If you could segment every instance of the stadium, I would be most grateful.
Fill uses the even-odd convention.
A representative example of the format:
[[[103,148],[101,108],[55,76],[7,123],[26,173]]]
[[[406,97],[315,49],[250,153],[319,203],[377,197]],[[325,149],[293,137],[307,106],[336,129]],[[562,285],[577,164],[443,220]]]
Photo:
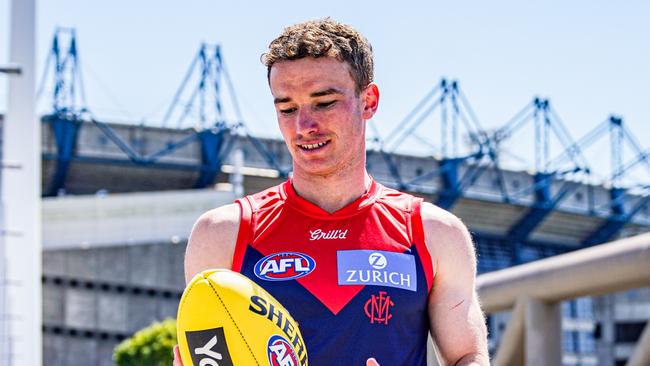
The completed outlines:
[[[10,107],[0,120],[3,131],[3,218],[2,266],[0,363],[4,365],[30,365],[24,329],[37,330],[42,338],[42,357],[46,365],[113,365],[112,354],[117,344],[153,322],[176,316],[178,301],[184,288],[183,257],[191,225],[203,212],[284,181],[291,173],[291,158],[282,140],[251,134],[239,110],[235,90],[218,45],[202,44],[164,119],[177,122],[177,127],[114,123],[93,114],[83,101],[79,55],[83,52],[73,29],[59,28],[49,50],[42,83],[50,86],[51,112],[37,117],[31,103],[11,103],[11,96],[30,91],[20,80],[10,85]],[[494,130],[484,130],[458,81],[442,79],[422,98],[413,102],[413,108],[394,131],[382,137],[370,128],[366,164],[371,175],[382,184],[407,191],[454,213],[469,227],[476,245],[480,287],[491,289],[502,280],[484,276],[512,267],[530,270],[531,276],[549,276],[544,267],[525,267],[532,262],[544,263],[568,276],[558,281],[577,282],[570,292],[540,305],[535,301],[492,306],[486,295],[490,351],[498,364],[567,365],[641,365],[650,363],[650,326],[649,234],[650,230],[650,147],[641,143],[621,117],[610,115],[581,138],[573,139],[549,99],[535,97],[506,123]],[[570,255],[591,251],[603,266],[616,255],[599,257],[597,250],[628,238],[637,244],[617,267],[632,268],[625,280],[593,290],[583,289],[577,273],[589,273],[597,284],[609,274],[592,267],[580,272],[582,263]],[[17,252],[24,241],[41,239],[16,230],[15,214],[28,215],[41,216],[42,248]],[[522,168],[511,167],[505,154],[512,139],[527,139],[536,163]],[[604,179],[593,177],[593,167],[603,163],[589,160],[587,151],[604,142],[612,161],[611,174]],[[539,350],[517,339],[516,333],[535,339],[528,327],[553,322],[557,343],[540,341]],[[35,92],[34,62],[27,57],[1,69],[10,82],[28,74]],[[30,152],[40,163],[38,170],[11,165],[26,155],[25,132],[41,136]],[[42,301],[36,305],[43,318],[27,315],[33,307],[24,305],[35,283],[42,284]],[[539,317],[514,329],[521,306],[527,309],[537,306],[546,310],[526,313]],[[30,117],[38,120],[31,131],[10,128],[12,121]],[[41,193],[36,203],[24,198],[27,178],[36,178],[30,189]],[[551,350],[558,354],[533,363],[528,356]],[[553,267],[557,255],[573,264],[567,267]],[[436,150],[409,149],[424,140]],[[30,35],[27,21],[11,29]],[[43,260],[18,259],[30,255]]]

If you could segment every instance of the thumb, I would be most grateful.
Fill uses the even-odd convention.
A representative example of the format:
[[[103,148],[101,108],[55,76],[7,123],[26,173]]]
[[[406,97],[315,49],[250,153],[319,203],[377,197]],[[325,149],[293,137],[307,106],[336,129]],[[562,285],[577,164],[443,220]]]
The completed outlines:
[[[183,366],[178,345],[175,345],[173,349],[174,357],[173,366]]]
[[[375,359],[373,358],[369,358],[366,363],[366,366],[379,366],[379,365]]]

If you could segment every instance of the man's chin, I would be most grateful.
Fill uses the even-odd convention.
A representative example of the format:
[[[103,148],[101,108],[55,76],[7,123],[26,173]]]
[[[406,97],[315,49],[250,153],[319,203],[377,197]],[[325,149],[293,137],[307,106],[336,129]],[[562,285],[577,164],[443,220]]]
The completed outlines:
[[[321,177],[325,178],[334,175],[339,170],[336,165],[322,163],[310,162],[306,162],[302,164],[294,164],[294,175],[310,176],[317,177]]]

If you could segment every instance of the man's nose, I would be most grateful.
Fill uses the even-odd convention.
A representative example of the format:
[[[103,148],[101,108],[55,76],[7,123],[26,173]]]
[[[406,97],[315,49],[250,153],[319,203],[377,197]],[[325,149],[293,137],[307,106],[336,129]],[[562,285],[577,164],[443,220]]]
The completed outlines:
[[[304,136],[312,134],[318,132],[318,124],[313,115],[306,108],[302,108],[299,113],[297,120],[297,132]]]

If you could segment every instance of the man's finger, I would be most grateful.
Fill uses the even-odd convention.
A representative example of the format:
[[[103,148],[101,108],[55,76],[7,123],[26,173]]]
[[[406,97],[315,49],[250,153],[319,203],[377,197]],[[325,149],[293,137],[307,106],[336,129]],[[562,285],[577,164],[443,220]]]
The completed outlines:
[[[369,358],[367,361],[366,366],[379,366],[379,365],[375,359],[373,358]]]
[[[173,349],[174,357],[173,366],[183,366],[181,359],[180,353],[178,345],[175,345]]]

